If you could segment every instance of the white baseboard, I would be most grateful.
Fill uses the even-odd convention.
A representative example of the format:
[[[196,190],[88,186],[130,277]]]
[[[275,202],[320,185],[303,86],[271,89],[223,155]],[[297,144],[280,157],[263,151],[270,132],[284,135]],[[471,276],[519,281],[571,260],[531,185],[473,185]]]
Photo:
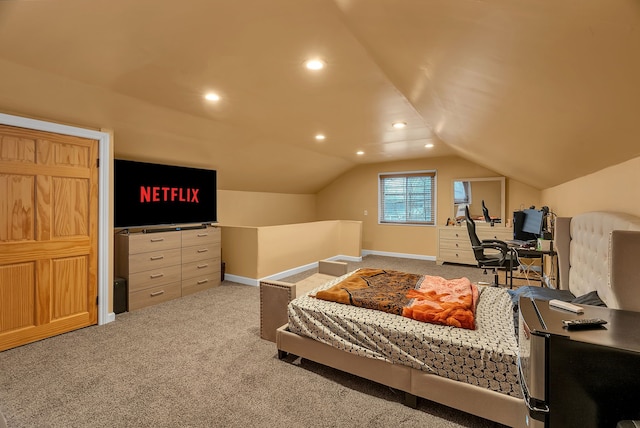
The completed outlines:
[[[259,282],[262,280],[278,280],[318,267],[318,262],[311,263],[287,270],[265,277],[258,279],[229,274],[225,274],[225,280],[253,286],[259,286]],[[362,261],[362,257],[337,255],[324,260],[336,261],[334,260],[344,260],[358,262]]]
[[[246,285],[257,286],[259,285],[259,280],[257,279],[251,278],[225,273],[225,280]]]
[[[379,251],[369,250],[362,250],[363,256],[370,255],[378,255],[383,256],[403,258],[433,261],[437,260],[435,256],[422,255],[416,254],[400,253]]]
[[[261,280],[278,280],[318,267],[318,262],[311,263],[287,270],[262,278],[258,279],[229,274],[225,274],[225,280],[247,285],[258,286]],[[362,256],[375,255],[431,261],[435,261],[436,257],[432,256],[413,254],[389,252],[369,250],[362,250]],[[344,260],[356,262],[362,262],[362,257],[337,255],[326,259],[324,259],[333,261],[338,260]]]

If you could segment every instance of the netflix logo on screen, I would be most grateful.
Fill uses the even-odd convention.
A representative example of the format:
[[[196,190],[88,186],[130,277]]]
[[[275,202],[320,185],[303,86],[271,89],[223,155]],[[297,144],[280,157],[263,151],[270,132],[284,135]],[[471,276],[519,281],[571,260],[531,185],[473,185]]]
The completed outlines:
[[[115,228],[126,228],[159,225],[204,224],[217,222],[217,174],[215,170],[204,169],[149,163],[116,159],[114,163],[114,192],[115,208],[114,212]]]
[[[140,203],[165,202],[176,202],[199,203],[198,196],[200,189],[194,188],[162,187],[152,186],[140,186]]]

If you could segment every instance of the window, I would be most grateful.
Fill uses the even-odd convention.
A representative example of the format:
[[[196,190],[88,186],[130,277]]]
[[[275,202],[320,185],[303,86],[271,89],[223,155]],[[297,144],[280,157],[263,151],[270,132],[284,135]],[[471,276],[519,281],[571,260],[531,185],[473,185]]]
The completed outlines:
[[[454,204],[465,204],[467,205],[472,203],[471,198],[471,183],[468,181],[459,181],[455,180],[454,183]]]
[[[435,225],[435,171],[419,171],[417,172],[385,173],[379,175],[379,219],[380,223],[401,224]]]

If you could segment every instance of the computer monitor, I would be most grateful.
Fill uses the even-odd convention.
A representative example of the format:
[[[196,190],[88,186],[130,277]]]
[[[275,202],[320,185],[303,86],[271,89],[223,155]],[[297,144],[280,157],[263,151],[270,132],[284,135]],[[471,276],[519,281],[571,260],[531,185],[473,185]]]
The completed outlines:
[[[524,221],[522,227],[522,231],[527,233],[531,233],[537,237],[541,237],[543,232],[544,220],[544,212],[541,210],[529,209],[524,210],[525,216]]]

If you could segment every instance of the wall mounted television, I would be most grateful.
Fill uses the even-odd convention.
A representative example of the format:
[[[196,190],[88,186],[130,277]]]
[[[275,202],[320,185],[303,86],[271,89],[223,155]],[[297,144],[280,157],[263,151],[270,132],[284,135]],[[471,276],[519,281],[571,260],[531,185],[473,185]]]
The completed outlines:
[[[217,222],[217,174],[216,170],[194,168],[161,164],[115,159],[114,164],[114,227],[119,228],[126,228],[164,225],[169,226],[188,224],[204,224]]]

